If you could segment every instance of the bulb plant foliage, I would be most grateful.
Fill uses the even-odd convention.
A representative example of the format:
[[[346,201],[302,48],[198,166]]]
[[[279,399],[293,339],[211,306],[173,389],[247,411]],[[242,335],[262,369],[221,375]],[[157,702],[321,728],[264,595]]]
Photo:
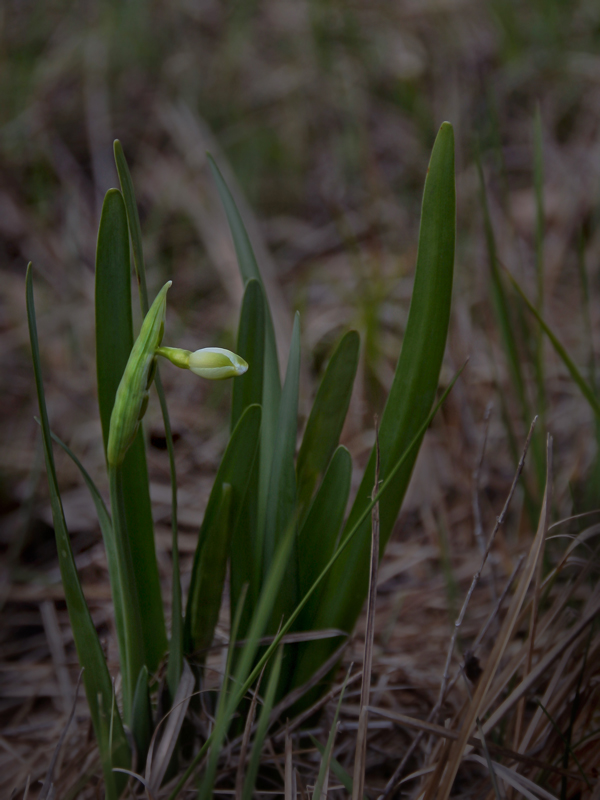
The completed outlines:
[[[210,797],[220,751],[238,705],[273,656],[266,692],[270,704],[305,683],[331,656],[354,625],[368,590],[371,509],[379,503],[381,554],[391,534],[425,431],[450,388],[435,402],[449,322],[455,235],[454,141],[452,127],[444,122],[436,138],[425,183],[413,297],[395,377],[380,423],[380,488],[373,494],[376,452],[372,453],[347,519],[352,469],[350,454],[339,442],[358,364],[359,335],[351,330],[342,337],[325,370],[296,455],[301,323],[296,313],[285,377],[281,382],[272,316],[256,259],[237,207],[214,161],[209,160],[231,230],[245,288],[235,353],[211,346],[195,352],[163,346],[168,280],[149,307],[138,215],[131,178],[120,144],[115,142],[115,157],[121,188],[107,192],[99,226],[96,265],[96,351],[99,407],[110,488],[110,511],[77,456],[51,433],[44,395],[36,326],[31,265],[26,280],[28,318],[55,532],[64,591],[101,758],[108,799],[122,795],[130,768],[142,772],[155,724],[148,681],[167,660],[167,685],[172,700],[189,675],[186,662],[200,666],[215,633],[228,562],[230,567],[231,640],[246,640],[234,659],[232,647],[210,737],[203,743],[187,771],[207,755],[199,794]],[[214,481],[199,534],[185,610],[182,601],[177,542],[177,503],[175,463],[169,418],[157,364],[159,356],[206,379],[233,379],[231,434]],[[53,437],[78,466],[94,500],[107,553],[122,678],[122,703],[117,704],[113,684],[80,584],[63,515],[52,452]],[[154,539],[142,421],[153,382],[163,411],[172,482],[173,584],[171,637],[167,638]],[[131,251],[138,281],[143,322],[136,340],[132,332]],[[281,638],[290,631],[315,631],[334,628],[340,635],[280,646]],[[258,728],[253,749],[259,754],[264,725]],[[269,647],[258,646],[265,633],[273,638]],[[243,795],[250,797],[254,785],[248,782]],[[327,683],[320,683],[311,693],[322,692]]]

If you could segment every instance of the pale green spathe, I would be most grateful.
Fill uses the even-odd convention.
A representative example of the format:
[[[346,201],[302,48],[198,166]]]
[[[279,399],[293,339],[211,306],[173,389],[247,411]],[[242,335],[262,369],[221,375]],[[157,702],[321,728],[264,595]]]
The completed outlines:
[[[168,281],[156,297],[143,322],[139,336],[134,344],[117,391],[111,416],[107,455],[109,466],[117,466],[122,463],[126,453],[135,438],[141,420],[146,410],[148,399],[148,390],[154,377],[155,369],[155,350],[160,344],[163,335],[166,310],[166,294],[172,283]]]

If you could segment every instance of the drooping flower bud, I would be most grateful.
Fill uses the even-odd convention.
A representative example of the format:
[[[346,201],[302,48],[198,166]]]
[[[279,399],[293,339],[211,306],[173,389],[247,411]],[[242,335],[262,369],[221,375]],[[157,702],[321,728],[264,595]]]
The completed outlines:
[[[212,380],[221,380],[236,377],[244,374],[249,369],[246,361],[236,354],[226,349],[215,347],[204,348],[193,352],[177,348],[163,347],[156,348],[156,354],[165,357],[178,367],[191,370],[198,376]]]
[[[166,310],[166,294],[172,282],[168,281],[160,291],[149,310],[144,320],[138,337],[133,346],[120,383],[118,387],[111,416],[107,452],[107,459],[110,466],[115,467],[121,464],[128,449],[134,441],[141,420],[146,410],[148,402],[148,392],[156,371],[156,348],[160,346],[163,334]]]

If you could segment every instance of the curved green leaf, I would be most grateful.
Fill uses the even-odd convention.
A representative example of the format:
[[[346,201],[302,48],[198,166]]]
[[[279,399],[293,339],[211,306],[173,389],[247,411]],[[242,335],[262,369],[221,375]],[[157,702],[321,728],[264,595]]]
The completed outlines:
[[[221,605],[232,533],[231,518],[232,486],[226,483],[222,485],[219,505],[214,524],[212,535],[205,536],[195,577],[195,594],[201,600],[194,608],[191,624],[193,633],[195,657],[203,660],[204,655],[203,651],[211,645]]]
[[[114,188],[107,192],[103,206],[97,244],[95,304],[96,308],[96,356],[99,406],[105,449],[108,442],[110,419],[117,390],[133,345],[129,236],[125,206],[121,193]],[[139,431],[123,462],[120,479],[124,498],[124,518],[131,551],[140,608],[144,610],[141,621],[146,663],[151,673],[155,671],[166,649],[167,643],[159,576],[157,567],[149,490],[149,481],[142,430]]]
[[[283,388],[276,430],[277,434],[273,454],[265,521],[263,568],[265,573],[269,572],[274,554],[290,524],[295,524],[296,502],[296,485],[294,463],[297,435],[297,428],[300,357],[300,333],[299,314],[296,312],[285,380]],[[273,607],[272,628],[277,631],[283,615],[287,616],[295,606],[298,600],[298,591],[297,554],[294,546],[282,588]]]
[[[300,525],[307,512],[316,486],[326,469],[338,442],[349,406],[358,363],[360,340],[357,331],[349,331],[341,340],[331,358],[319,387],[305,430],[297,461],[298,509]]]
[[[259,281],[263,290],[265,305],[264,376],[262,401],[263,417],[260,454],[257,529],[263,531],[271,471],[271,460],[275,445],[277,420],[281,393],[281,384],[273,322],[264,286],[247,232],[234,200],[213,158],[208,154],[208,160],[229,224],[237,257],[240,273],[245,284],[252,279]]]
[[[171,520],[172,534],[172,619],[167,678],[171,695],[174,696],[180,681],[183,667],[183,631],[181,586],[179,562],[177,510],[177,483],[173,439],[167,405],[159,370],[157,366],[155,380],[155,384],[163,417],[169,462],[172,500]],[[149,307],[147,285],[143,252],[141,228],[133,183],[127,162],[119,140],[115,140],[113,148],[115,161],[125,205],[132,246],[134,263],[139,289],[142,314],[146,315]]]
[[[202,627],[202,602],[201,568],[204,548],[212,549],[211,539],[221,537],[222,527],[219,519],[223,484],[230,484],[232,493],[231,500],[230,523],[235,544],[237,523],[255,459],[258,446],[262,414],[260,406],[254,405],[246,409],[239,421],[231,437],[224,454],[214,482],[205,513],[194,558],[184,626],[184,638],[186,653],[194,652],[206,638]],[[234,572],[232,563],[231,583],[236,585],[236,596],[239,597],[245,576]],[[244,565],[251,571],[252,565]]]
[[[301,598],[306,594],[333,554],[343,521],[349,496],[352,473],[352,461],[348,450],[340,445],[336,450],[298,535],[298,553],[299,593]],[[307,608],[307,613],[299,619],[298,630],[309,629],[302,625],[314,617],[316,607],[321,603],[318,591]]]
[[[248,371],[233,382],[231,430],[235,428],[243,411],[251,404],[262,404],[264,368],[266,310],[263,290],[259,281],[253,278],[246,283],[240,316],[236,348],[236,353],[244,359],[249,365]]]
[[[415,282],[405,335],[392,386],[381,420],[380,431],[381,477],[384,481],[430,413],[435,398],[448,330],[452,289],[455,237],[454,133],[451,124],[443,123],[434,144],[424,189]],[[316,629],[332,627],[352,631],[366,597],[369,577],[370,520],[363,517],[374,485],[376,453],[373,449],[342,537],[342,542],[359,519],[363,519],[359,530],[331,571],[321,603],[311,627]],[[380,553],[385,548],[401,505],[418,453],[418,445],[396,472],[391,487],[380,503]],[[314,641],[304,664],[308,677],[331,653],[336,640]]]
[[[51,506],[61,575],[69,617],[80,664],[84,669],[83,678],[89,707],[100,751],[104,774],[107,797],[111,800],[118,798],[125,786],[126,778],[112,772],[113,767],[129,768],[130,764],[130,754],[121,719],[113,699],[113,687],[100,642],[85,600],[77,571],[63,512],[53,458],[50,429],[42,378],[30,263],[27,270],[26,283],[26,297],[29,333],[42,430],[44,450],[50,493]],[[106,735],[110,727],[111,736]]]

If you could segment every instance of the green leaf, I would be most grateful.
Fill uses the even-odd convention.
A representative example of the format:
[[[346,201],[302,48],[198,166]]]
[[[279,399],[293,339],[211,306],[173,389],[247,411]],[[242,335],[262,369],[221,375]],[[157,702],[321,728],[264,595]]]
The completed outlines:
[[[337,727],[341,706],[350,672],[349,670],[344,681],[328,737],[327,743],[322,753],[322,757],[320,767],[313,791],[312,800],[321,800],[321,796],[323,787],[330,768],[334,743],[337,732]]]
[[[96,355],[99,405],[105,449],[108,442],[110,419],[117,390],[133,344],[129,242],[126,213],[122,195],[117,189],[107,191],[103,207],[99,231],[96,256]],[[153,525],[149,492],[149,480],[141,426],[134,442],[128,451],[120,471],[123,494],[125,498],[124,514],[127,533],[131,549],[140,608],[144,610],[141,621],[146,663],[150,672],[156,671],[167,645],[159,576],[156,560]]]
[[[455,238],[454,134],[451,124],[443,123],[434,144],[424,190],[415,281],[408,321],[392,387],[382,416],[379,434],[381,459],[381,477],[384,481],[428,416],[434,402],[446,342],[451,302]],[[346,538],[358,519],[363,519],[360,530],[333,567],[320,606],[310,628],[335,628],[352,631],[366,597],[369,577],[370,519],[363,517],[374,485],[376,453],[373,449],[341,540]],[[396,473],[391,487],[380,503],[380,554],[384,550],[396,519],[418,454],[418,445]],[[332,654],[335,640],[314,641],[304,661],[304,676],[308,677]]]
[[[221,486],[221,495],[219,505],[210,534],[204,534],[199,563],[195,577],[195,594],[200,600],[194,610],[193,622],[194,642],[194,649],[197,658],[204,658],[202,651],[211,645],[221,605],[231,538],[233,530],[230,519],[232,498],[232,486],[226,483]]]
[[[253,278],[246,283],[240,316],[236,349],[236,353],[244,359],[249,365],[248,371],[233,382],[231,431],[233,431],[242,413],[251,404],[262,404],[263,394],[264,361],[265,349],[265,301],[262,287],[259,281]]]
[[[306,594],[333,554],[344,517],[349,495],[352,475],[352,462],[348,450],[341,445],[335,452],[316,495],[298,535],[298,556],[299,594],[301,598]],[[309,626],[321,601],[321,593],[317,592],[298,622],[297,630],[310,630]]]
[[[271,460],[275,445],[277,420],[281,393],[281,383],[278,362],[274,327],[266,293],[248,235],[234,200],[212,156],[208,155],[209,164],[229,223],[241,275],[245,285],[250,279],[256,279],[261,285],[265,302],[264,374],[262,403],[263,411],[263,421],[261,435],[257,521],[257,531],[263,531],[271,471]]]
[[[118,574],[118,559],[112,523],[110,516],[103,499],[91,477],[73,451],[55,434],[51,433],[52,438],[65,452],[69,456],[80,472],[89,491],[96,510],[106,551],[115,617],[115,624],[119,646],[119,652],[124,653],[126,649],[123,601],[120,582],[117,578]]]
[[[26,285],[26,296],[29,332],[43,438],[44,450],[59,563],[68,611],[79,661],[84,670],[83,678],[90,711],[100,751],[104,774],[107,799],[114,800],[118,798],[125,786],[126,778],[112,772],[113,767],[129,768],[130,764],[130,754],[121,719],[113,701],[113,687],[100,642],[83,594],[72,551],[61,502],[53,457],[50,428],[43,387],[33,293],[31,264],[27,268]],[[111,737],[107,736],[107,719],[110,723]]]
[[[587,401],[596,417],[600,419],[600,404],[592,389],[585,380],[565,349],[541,315],[535,307],[529,300],[514,277],[507,270],[507,274],[512,284],[525,303],[528,309],[534,316],[549,339],[557,354],[566,366],[572,377]]]
[[[299,314],[296,312],[285,380],[282,392],[276,431],[277,435],[273,454],[265,523],[263,566],[265,572],[269,570],[277,547],[290,524],[295,523],[296,499],[296,487],[294,459],[296,449],[300,358],[300,333]],[[294,547],[282,589],[273,608],[272,627],[276,631],[283,615],[287,616],[294,608],[298,600],[297,567],[297,555]]]
[[[271,645],[256,666],[252,669],[260,639],[264,632],[286,571],[295,537],[295,527],[290,525],[281,539],[272,562],[271,568],[266,576],[262,590],[242,652],[238,659],[231,693],[227,697],[226,702],[220,703],[211,740],[207,743],[210,747],[205,773],[201,783],[199,795],[200,800],[207,800],[211,797],[217,766],[221,751],[222,743],[230,727],[233,715],[242,698],[260,673],[263,667],[269,660],[276,648]],[[201,758],[204,748],[195,757],[191,767]],[[171,797],[176,795],[177,786]],[[278,644],[281,637],[276,637]]]
[[[497,256],[495,236],[490,215],[485,181],[479,153],[476,153],[476,159],[480,188],[480,196],[490,271],[492,303],[506,357],[512,385],[516,393],[521,411],[521,417],[524,425],[529,426],[533,416],[527,394],[522,364],[524,360],[520,352],[518,338],[515,332],[518,328],[506,291]],[[538,487],[543,486],[545,479],[545,447],[542,429],[535,429],[531,447]],[[519,455],[510,415],[506,413],[507,405],[501,384],[497,380],[497,385],[508,435],[509,443],[514,460],[518,461]],[[526,505],[533,523],[539,517],[539,511],[525,480]]]
[[[133,183],[128,165],[121,145],[119,140],[115,140],[113,145],[114,157],[125,205],[132,246],[135,268],[139,286],[142,312],[145,316],[149,307],[142,242],[141,228]]]
[[[169,460],[172,502],[171,520],[172,534],[172,619],[167,678],[170,692],[174,696],[181,677],[183,665],[183,631],[181,586],[179,560],[177,510],[177,483],[173,440],[166,400],[158,368],[156,369],[155,384],[163,418]],[[120,141],[114,140],[114,156],[125,205],[129,230],[131,238],[134,264],[139,287],[142,315],[146,315],[149,307],[145,267],[143,253],[141,228],[133,183],[128,165]],[[146,474],[143,479],[148,483]]]
[[[210,540],[221,535],[220,509],[223,484],[230,484],[232,493],[231,502],[230,522],[235,544],[237,524],[258,448],[261,422],[261,407],[254,405],[246,409],[239,421],[231,437],[224,454],[214,482],[205,513],[194,558],[184,629],[186,653],[194,652],[206,638],[202,627],[202,606],[203,600],[200,576],[204,546],[213,547]],[[236,587],[232,594],[238,601],[245,576],[233,571],[233,564],[231,581]],[[247,547],[247,543],[239,543],[241,547]],[[246,567],[251,571],[252,565]]]
[[[240,624],[240,635],[244,638],[260,593],[264,542],[263,538],[264,528],[258,529],[259,469],[253,469],[236,527],[231,554],[231,599],[230,606],[232,615],[237,607],[241,589],[244,584],[248,585],[248,597]],[[237,424],[244,410],[252,404],[261,404],[263,396],[264,359],[265,345],[265,302],[262,287],[259,281],[253,278],[246,283],[240,318],[236,351],[249,365],[248,372],[234,380],[232,402],[232,431]]]
[[[276,654],[268,682],[263,704],[262,705],[251,753],[250,760],[244,783],[242,800],[252,800],[255,785],[261,758],[263,744],[269,727],[269,719],[274,703],[280,675],[284,648],[281,645]]]
[[[139,674],[134,696],[132,714],[131,731],[135,742],[137,763],[137,771],[141,773],[144,767],[153,731],[152,709],[151,705],[148,681],[148,669],[144,666]]]
[[[357,332],[349,331],[341,340],[329,362],[314,402],[305,430],[297,461],[298,509],[300,525],[302,524],[317,485],[327,467],[338,442],[349,406],[358,363],[360,340]]]

